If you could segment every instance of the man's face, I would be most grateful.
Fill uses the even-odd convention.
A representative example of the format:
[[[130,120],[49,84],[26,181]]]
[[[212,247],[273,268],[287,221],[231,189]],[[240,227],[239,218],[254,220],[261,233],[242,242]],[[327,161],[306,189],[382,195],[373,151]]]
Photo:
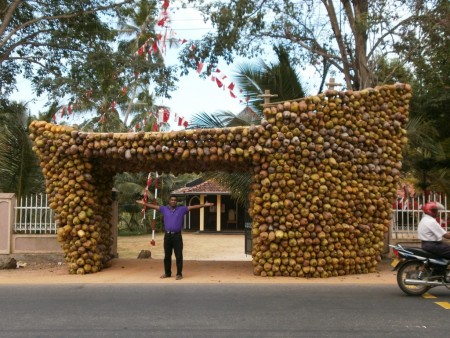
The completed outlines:
[[[174,207],[178,206],[177,205],[177,198],[175,197],[171,197],[169,200],[169,206]]]

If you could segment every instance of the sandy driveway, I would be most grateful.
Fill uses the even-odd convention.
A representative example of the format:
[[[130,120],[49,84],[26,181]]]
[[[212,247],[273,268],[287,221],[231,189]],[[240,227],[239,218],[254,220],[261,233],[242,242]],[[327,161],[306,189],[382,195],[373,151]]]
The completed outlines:
[[[150,236],[125,237],[119,237],[118,246],[119,258],[111,261],[111,266],[96,274],[84,275],[69,275],[65,264],[62,255],[25,257],[18,256],[14,258],[26,264],[26,266],[11,270],[0,270],[0,284],[59,284],[82,283],[223,283],[281,283],[285,284],[306,283],[356,283],[395,284],[395,273],[390,270],[389,265],[390,261],[382,261],[376,273],[321,279],[313,279],[282,277],[266,277],[254,276],[251,257],[244,254],[244,235],[228,234],[208,234],[184,233],[184,279],[178,282],[173,278],[161,280],[159,276],[163,273],[163,261],[162,235],[157,235],[155,247],[150,246]],[[148,259],[136,259],[141,250],[151,250],[152,258]]]

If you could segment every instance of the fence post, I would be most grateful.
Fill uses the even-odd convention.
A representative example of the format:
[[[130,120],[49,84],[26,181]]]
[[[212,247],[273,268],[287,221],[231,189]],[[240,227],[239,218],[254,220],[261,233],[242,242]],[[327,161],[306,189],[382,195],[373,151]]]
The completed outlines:
[[[12,229],[15,219],[15,213],[14,208],[16,203],[16,199],[15,194],[11,193],[0,193],[0,254],[11,254],[11,243]]]

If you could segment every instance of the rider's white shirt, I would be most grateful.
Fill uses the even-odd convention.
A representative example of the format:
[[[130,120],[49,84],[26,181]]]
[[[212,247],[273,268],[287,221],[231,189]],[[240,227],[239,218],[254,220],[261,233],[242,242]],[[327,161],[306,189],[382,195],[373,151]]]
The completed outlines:
[[[446,232],[434,218],[430,216],[425,214],[419,223],[418,228],[418,238],[423,241],[441,241],[443,236]]]

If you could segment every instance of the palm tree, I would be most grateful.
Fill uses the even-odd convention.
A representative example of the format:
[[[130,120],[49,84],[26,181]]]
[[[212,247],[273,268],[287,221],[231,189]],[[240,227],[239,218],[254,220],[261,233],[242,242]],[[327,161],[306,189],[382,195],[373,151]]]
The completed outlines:
[[[121,27],[120,32],[127,37],[127,40],[120,44],[120,49],[127,51],[131,55],[136,55],[136,53],[143,44],[154,35],[155,18],[157,14],[156,2],[142,1],[138,1],[136,8],[130,15],[131,22],[121,22]],[[153,102],[153,97],[145,92],[144,88],[140,88],[143,84],[139,82],[139,77],[136,77],[133,82],[131,90],[131,95],[125,111],[124,122],[126,127],[128,120],[128,118],[133,110],[140,110]],[[138,96],[140,102],[136,104],[135,101]]]
[[[44,192],[44,178],[37,157],[33,151],[31,141],[28,135],[29,118],[27,116],[26,104],[14,102],[0,102],[0,191],[5,192],[15,193],[18,199],[25,194]]]
[[[304,97],[305,93],[301,84],[298,74],[291,65],[288,54],[282,46],[274,47],[278,59],[278,63],[272,64],[267,64],[261,60],[256,63],[245,63],[239,66],[236,81],[238,85],[249,97],[248,106],[237,116],[230,112],[223,111],[212,114],[208,114],[204,112],[196,114],[192,119],[190,124],[190,128],[221,128],[235,126],[246,126],[258,123],[263,116],[260,107],[262,100],[258,95],[263,94],[266,89],[278,95],[277,99],[281,101]],[[240,205],[248,206],[248,196],[250,189],[251,179],[251,174],[247,172],[236,172],[232,173],[216,172],[208,172],[200,175],[205,179],[209,179],[213,178],[223,185],[229,188],[232,196]]]
[[[255,63],[244,63],[238,66],[238,71],[236,75],[236,80],[237,84],[249,97],[249,105],[252,110],[257,112],[261,111],[260,106],[262,99],[258,96],[268,89],[272,93],[277,95],[277,100],[281,101],[304,97],[305,93],[299,78],[299,73],[292,67],[287,50],[282,46],[275,46],[274,50],[278,58],[278,62],[274,64],[267,64],[261,59]]]
[[[130,116],[135,115],[135,120],[142,120],[145,116],[153,107],[155,99],[154,94],[150,93],[149,89],[151,81],[151,73],[156,74],[160,74],[160,81],[165,84],[161,86],[168,88],[173,86],[172,80],[167,76],[162,76],[163,73],[168,73],[167,69],[162,70],[164,67],[164,59],[160,52],[148,55],[147,50],[141,55],[137,55],[139,50],[143,45],[147,45],[147,49],[152,47],[147,44],[157,40],[157,33],[155,32],[156,20],[159,9],[159,4],[155,1],[140,0],[136,5],[136,9],[129,16],[129,21],[120,22],[121,27],[120,32],[126,39],[120,43],[119,48],[126,54],[133,55],[133,61],[135,76],[130,87],[130,96],[127,105],[123,107],[125,112],[124,119],[124,125],[128,127],[128,120]],[[178,40],[173,37],[169,37],[164,43],[169,46],[178,46]],[[131,125],[135,124],[135,121],[131,121]]]

